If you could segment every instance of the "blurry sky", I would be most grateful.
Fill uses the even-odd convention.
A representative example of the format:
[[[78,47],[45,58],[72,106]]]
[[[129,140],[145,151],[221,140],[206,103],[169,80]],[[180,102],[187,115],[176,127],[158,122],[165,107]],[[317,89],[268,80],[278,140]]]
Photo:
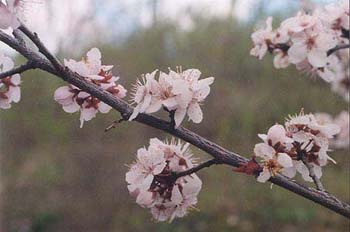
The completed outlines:
[[[153,24],[155,11],[158,18],[172,20],[176,20],[181,28],[186,30],[191,29],[192,25],[191,14],[200,14],[206,17],[224,17],[231,15],[239,21],[243,23],[249,21],[258,11],[271,12],[280,12],[284,10],[296,9],[306,2],[311,1],[299,0],[192,0],[106,0],[102,1],[97,0],[24,0],[24,20],[29,27],[37,32],[48,47],[53,51],[57,51],[61,49],[66,50],[73,46],[85,46],[93,39],[99,39],[105,42],[111,40],[115,42],[121,41],[126,38],[129,33],[137,29],[137,27],[146,27]],[[331,2],[328,0],[318,0],[310,2]]]

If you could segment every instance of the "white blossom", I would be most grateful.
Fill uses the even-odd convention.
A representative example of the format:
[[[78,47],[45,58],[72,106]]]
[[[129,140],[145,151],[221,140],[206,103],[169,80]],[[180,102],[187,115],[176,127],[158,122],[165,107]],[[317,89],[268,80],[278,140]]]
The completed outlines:
[[[341,28],[343,28],[347,30],[349,30],[349,1],[347,0],[342,0],[335,3],[333,3],[326,5],[321,13],[322,19],[328,23],[329,23],[331,28],[335,30],[341,30]]]
[[[189,69],[184,71],[178,70],[177,72],[170,70],[168,74],[159,71],[159,77],[157,81],[156,77],[158,70],[155,71],[150,74],[146,74],[141,81],[137,81],[133,91],[132,102],[136,105],[132,114],[129,120],[135,119],[139,113],[153,113],[159,111],[162,107],[169,111],[174,111],[175,128],[179,126],[187,114],[190,120],[191,120],[195,123],[200,123],[204,117],[200,106],[210,92],[210,85],[215,81],[213,77],[203,79],[199,79],[201,74],[200,70],[194,69]]]
[[[330,140],[334,139],[336,135],[340,132],[340,127],[330,121],[328,115],[317,115],[317,118],[312,114],[304,114],[302,111],[300,114],[289,118],[286,122],[284,128],[282,125],[276,124],[269,129],[267,134],[259,134],[259,137],[265,142],[256,144],[254,150],[254,155],[262,160],[262,170],[257,178],[258,182],[265,182],[278,173],[285,175],[292,179],[298,171],[306,181],[313,181],[309,175],[309,171],[303,162],[307,162],[314,170],[316,176],[320,178],[322,174],[322,167],[326,165],[329,160],[335,163],[333,159],[328,156]]]
[[[293,164],[292,158],[286,153],[287,149],[293,141],[289,136],[288,138],[285,128],[281,125],[276,124],[269,129],[267,134],[259,134],[259,136],[265,143],[259,143],[255,145],[254,152],[255,156],[261,158],[263,162],[263,170],[259,175],[257,179],[260,182],[266,182],[270,177],[275,175],[280,172],[282,172],[286,169],[291,168]]]
[[[19,74],[15,74],[11,76],[10,76],[0,79],[0,109],[7,109],[11,108],[11,103],[18,103],[20,100],[21,96],[21,92],[20,88],[21,78]],[[0,54],[0,72],[5,72],[10,70],[14,68],[14,63],[11,58],[8,57],[1,53]]]
[[[348,100],[348,95],[349,87],[345,84],[349,79],[349,49],[342,49],[330,54],[333,48],[337,46],[349,44],[349,39],[345,36],[349,29],[349,4],[347,0],[344,0],[339,2],[330,4],[322,8],[319,8],[310,13],[298,12],[296,16],[286,19],[275,29],[272,28],[272,18],[268,17],[265,28],[259,30],[252,33],[253,48],[250,54],[261,59],[267,51],[275,55],[273,61],[274,67],[279,69],[288,67],[290,63],[295,64],[296,68],[312,76],[318,76],[327,82],[331,83],[333,90]]]
[[[125,98],[127,90],[121,85],[116,83],[120,78],[113,76],[111,70],[113,66],[101,64],[101,52],[96,48],[92,48],[87,54],[87,56],[80,61],[76,61],[72,59],[68,60],[64,60],[65,66],[77,73],[90,82],[119,98]],[[62,105],[64,111],[68,113],[80,112],[80,126],[82,127],[84,122],[90,120],[95,117],[98,112],[103,113],[107,113],[113,108],[88,93],[81,90],[75,86],[70,85],[68,86],[62,86],[55,91],[54,98],[58,103]]]
[[[10,27],[13,29],[15,29],[20,26],[20,23],[18,19],[17,14],[18,11],[21,6],[21,0],[5,0],[6,4],[4,4],[1,0],[0,3],[0,29],[6,29]]]
[[[150,140],[150,144],[148,148],[140,148],[137,153],[137,159],[135,163],[131,165],[129,170],[126,174],[126,181],[128,184],[128,189],[131,195],[136,198],[136,203],[145,208],[149,208],[155,220],[160,221],[171,221],[175,218],[185,216],[197,203],[197,196],[201,189],[202,183],[196,174],[187,175],[176,179],[172,178],[174,173],[178,173],[194,167],[194,161],[188,148],[188,144],[183,145],[180,141],[173,140],[169,143],[154,138]]]
[[[251,49],[250,54],[257,57],[258,59],[262,59],[268,50],[268,44],[272,41],[274,34],[272,30],[272,22],[273,18],[272,17],[268,17],[266,21],[266,27],[258,30],[254,32],[251,36],[251,38],[255,46]]]
[[[340,128],[340,132],[333,137],[335,138],[330,139],[330,145],[332,148],[343,149],[349,149],[349,129],[350,131],[349,124],[349,113],[346,111],[342,111],[342,112],[334,117],[329,114],[325,113],[319,113],[315,114],[315,116],[317,120],[320,124],[332,123],[336,125]]]

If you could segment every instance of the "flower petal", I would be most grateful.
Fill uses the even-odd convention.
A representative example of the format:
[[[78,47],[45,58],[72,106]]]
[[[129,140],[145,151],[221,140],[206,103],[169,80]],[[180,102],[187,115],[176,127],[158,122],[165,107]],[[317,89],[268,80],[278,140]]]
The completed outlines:
[[[108,113],[112,108],[112,107],[104,103],[105,102],[100,102],[98,105],[98,110],[102,113]]]
[[[176,109],[174,117],[175,122],[175,126],[176,128],[179,127],[184,118],[186,114],[186,109],[181,108],[177,108],[179,109]]]
[[[198,103],[191,103],[188,108],[188,112],[187,113],[189,117],[189,119],[193,121],[195,123],[199,123],[201,122],[203,118],[203,114],[201,109]]]
[[[307,49],[306,45],[305,45],[301,43],[295,43],[290,47],[288,51],[289,61],[294,64],[300,63],[302,61],[307,57]]]
[[[257,176],[257,181],[263,183],[264,183],[270,179],[271,175],[268,169],[265,169],[261,172],[260,173],[258,177]]]
[[[264,159],[265,160],[267,160],[272,159],[276,152],[272,147],[264,143],[260,143],[255,145],[254,150],[255,155]]]
[[[277,162],[283,167],[285,168],[289,168],[293,166],[293,163],[291,157],[285,153],[279,153],[277,158]]]
[[[72,113],[77,112],[80,108],[80,107],[76,102],[72,102],[72,103],[67,105],[63,105],[63,110],[68,113]]]
[[[308,60],[312,66],[313,65],[315,67],[324,67],[326,65],[327,61],[327,53],[324,51],[317,49],[312,49],[308,54]]]

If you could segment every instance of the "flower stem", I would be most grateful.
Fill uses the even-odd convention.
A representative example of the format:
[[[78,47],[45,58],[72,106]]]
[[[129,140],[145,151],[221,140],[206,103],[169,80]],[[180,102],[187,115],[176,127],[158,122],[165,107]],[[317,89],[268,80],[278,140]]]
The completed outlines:
[[[2,79],[11,76],[15,74],[20,74],[24,72],[32,69],[36,69],[37,68],[34,62],[28,61],[27,63],[20,66],[14,68],[8,71],[1,73],[0,74],[0,79]]]
[[[219,164],[222,162],[220,162],[216,159],[213,159],[206,161],[192,168],[182,172],[176,173],[174,174],[174,178],[177,179],[181,177],[189,175],[194,173],[200,170],[211,166],[215,164]]]
[[[309,175],[313,180],[315,184],[317,189],[324,192],[325,191],[325,187],[324,189],[323,185],[320,180],[316,175],[314,171],[314,169],[307,160],[308,159],[304,156],[302,156],[302,160],[305,165],[308,169],[309,171]]]
[[[329,50],[327,53],[328,56],[335,52],[339,50],[344,49],[350,48],[350,44],[342,44],[344,45],[339,45]]]

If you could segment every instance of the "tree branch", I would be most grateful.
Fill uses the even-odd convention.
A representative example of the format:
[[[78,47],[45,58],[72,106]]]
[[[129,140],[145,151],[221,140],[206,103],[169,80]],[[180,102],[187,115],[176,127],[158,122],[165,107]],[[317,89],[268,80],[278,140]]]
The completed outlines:
[[[26,57],[27,59],[36,63],[37,67],[52,74],[73,85],[74,85],[104,102],[109,105],[120,113],[123,119],[127,120],[133,112],[133,108],[131,107],[124,101],[103,90],[92,83],[88,82],[82,77],[67,68],[61,67],[55,68],[55,66],[42,57],[25,46],[19,43],[11,37],[0,31],[0,41],[2,41]],[[163,131],[175,136],[188,142],[211,155],[220,163],[229,165],[235,167],[239,167],[240,165],[248,162],[248,160],[233,152],[229,151],[191,131],[181,126],[175,129],[170,123],[157,117],[146,114],[140,114],[136,117],[135,121]],[[350,206],[346,203],[341,201],[334,196],[328,193],[319,191],[315,189],[304,186],[282,175],[279,174],[269,179],[269,181],[279,186],[321,205],[335,212],[348,218],[350,217]]]
[[[317,189],[324,192],[325,190],[320,180],[316,175],[314,171],[314,169],[307,160],[308,159],[304,156],[302,156],[302,161],[307,168],[309,172],[309,175],[313,180],[315,184]]]
[[[32,69],[36,69],[36,66],[34,62],[28,61],[27,63],[20,66],[14,68],[8,71],[1,73],[0,74],[0,79],[2,79],[11,76],[15,74],[19,74]]]
[[[327,56],[328,56],[339,50],[344,49],[350,48],[350,44],[342,44],[344,45],[339,45],[331,49],[327,52]]]
[[[215,164],[220,164],[220,163],[216,158],[209,160],[202,163],[192,168],[182,172],[176,173],[173,176],[173,177],[175,180],[181,177],[193,174],[193,173],[197,172],[202,169],[205,168],[209,167]]]
[[[41,41],[36,33],[31,32],[24,24],[21,24],[21,25],[18,29],[24,33],[37,47],[39,50],[39,52],[43,54],[52,64],[56,69],[59,73],[61,71],[62,67],[62,66],[58,59],[53,55],[50,52]]]

